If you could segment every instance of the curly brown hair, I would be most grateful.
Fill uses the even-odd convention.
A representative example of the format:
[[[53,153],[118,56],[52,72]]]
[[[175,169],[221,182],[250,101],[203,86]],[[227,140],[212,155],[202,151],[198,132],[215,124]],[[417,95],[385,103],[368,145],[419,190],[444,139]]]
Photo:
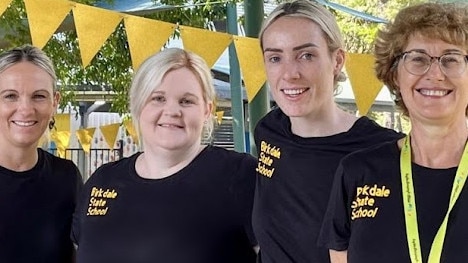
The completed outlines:
[[[388,23],[385,27],[378,31],[374,49],[375,55],[375,68],[377,78],[385,84],[394,98],[395,104],[401,111],[403,115],[408,116],[408,110],[400,94],[398,85],[396,83],[398,62],[401,54],[408,43],[410,37],[414,35],[418,35],[434,39],[439,39],[445,42],[459,46],[466,50],[468,47],[468,5],[459,3],[425,3],[408,7],[403,9],[398,13],[393,22]],[[467,107],[466,114],[468,117],[468,109]]]

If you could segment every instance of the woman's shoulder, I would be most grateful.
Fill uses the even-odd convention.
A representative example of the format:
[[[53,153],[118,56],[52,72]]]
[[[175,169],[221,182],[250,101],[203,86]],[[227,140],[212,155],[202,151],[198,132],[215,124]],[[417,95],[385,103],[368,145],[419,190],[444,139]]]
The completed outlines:
[[[361,116],[363,117],[358,118],[355,123],[351,129],[352,130],[362,131],[363,130],[381,132],[385,132],[395,134],[399,134],[400,136],[398,137],[403,137],[404,135],[394,130],[380,125],[375,121],[365,116]]]
[[[398,140],[393,140],[391,141],[385,141],[363,149],[357,150],[347,155],[342,159],[342,163],[346,165],[355,165],[360,166],[364,162],[368,163],[376,161],[379,162],[385,162],[386,159],[398,157],[399,155],[399,149],[397,143]]]
[[[277,130],[279,126],[290,126],[290,121],[288,116],[284,114],[280,108],[273,108],[273,109],[260,119],[256,127],[257,128],[261,128],[272,129]]]
[[[49,170],[54,172],[54,174],[66,174],[73,175],[77,176],[81,178],[81,175],[78,168],[76,164],[71,160],[56,156],[46,151],[39,148],[38,147],[39,159],[41,160],[43,167],[43,169]]]
[[[206,151],[205,151],[207,159],[208,158],[215,158],[218,160],[223,160],[231,162],[253,161],[251,160],[256,161],[256,158],[249,153],[243,152],[238,152],[233,150],[215,146],[208,145]]]
[[[55,168],[58,168],[66,167],[68,168],[72,167],[76,167],[75,163],[71,160],[56,156],[51,153],[40,148],[38,148],[39,157],[41,160],[41,157],[46,164],[51,164],[55,170]]]
[[[376,121],[372,120],[367,117],[363,116],[358,119],[349,131],[349,134],[351,134],[357,138],[362,137],[369,141],[375,140],[386,141],[403,138],[405,135],[404,133],[398,132],[396,130],[381,126]]]
[[[115,178],[124,175],[128,175],[131,169],[134,169],[135,163],[137,158],[142,152],[138,152],[128,157],[125,157],[113,162],[106,163],[102,165],[93,172],[89,179],[90,180],[106,180],[106,178]]]
[[[56,181],[57,180],[64,184],[68,184],[73,185],[78,184],[82,184],[83,180],[82,176],[77,166],[73,161],[56,156],[42,149],[38,148],[39,159],[41,163],[39,167],[40,167],[41,173],[45,176],[51,176],[48,178],[55,178],[52,180]]]

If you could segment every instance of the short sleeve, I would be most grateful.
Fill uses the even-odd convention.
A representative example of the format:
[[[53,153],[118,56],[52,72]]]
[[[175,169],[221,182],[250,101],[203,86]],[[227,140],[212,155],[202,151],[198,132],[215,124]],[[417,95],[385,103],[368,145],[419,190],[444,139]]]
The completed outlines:
[[[257,242],[254,236],[252,224],[252,214],[254,195],[255,191],[256,173],[255,169],[257,162],[256,158],[249,154],[244,154],[244,157],[240,160],[239,167],[233,177],[233,186],[234,201],[239,212],[240,218],[242,220],[245,231],[252,245],[256,245]]]
[[[318,241],[318,246],[339,251],[347,250],[351,233],[350,232],[350,206],[347,189],[344,178],[345,176],[345,170],[342,161],[336,171],[328,205],[323,221]]]

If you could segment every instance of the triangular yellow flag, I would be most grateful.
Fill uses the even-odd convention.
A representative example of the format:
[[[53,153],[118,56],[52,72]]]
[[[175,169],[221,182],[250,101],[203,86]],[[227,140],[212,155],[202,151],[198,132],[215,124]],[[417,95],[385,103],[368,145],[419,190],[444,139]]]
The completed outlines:
[[[72,2],[61,0],[24,0],[26,10],[27,14],[30,32],[32,40],[32,44],[42,49],[58,28],[72,8],[74,4]]]
[[[107,39],[115,30],[117,26],[121,21],[123,17],[120,13],[81,4],[77,4],[73,9],[74,20],[78,38],[83,67],[86,67],[91,61]]]
[[[255,38],[251,38],[245,37],[234,36],[234,42],[238,57],[239,63],[242,73],[247,95],[248,102],[251,102],[266,81],[266,74],[263,59],[263,55],[260,46],[259,40]]]
[[[99,127],[104,138],[108,145],[110,149],[114,149],[114,147],[118,132],[119,132],[120,124],[118,123],[116,124],[112,124],[101,126]]]
[[[184,49],[189,50],[201,56],[206,62],[210,68],[212,68],[221,55],[228,46],[232,41],[232,35],[191,27],[183,26],[179,26],[181,36],[183,43]]]
[[[361,116],[365,116],[373,103],[376,97],[384,85],[375,77],[374,64],[374,56],[367,54],[348,53],[345,65],[345,68],[349,78],[354,94],[357,107]]]
[[[216,114],[218,124],[219,126],[222,122],[222,120],[224,113],[224,111],[217,111]]]
[[[66,131],[70,132],[71,128],[70,123],[70,114],[57,114],[54,116],[55,120],[55,127],[57,131]]]
[[[95,131],[96,128],[88,128],[84,129],[80,129],[76,131],[76,135],[85,153],[89,154],[91,146],[91,144]]]
[[[53,130],[51,133],[51,140],[55,142],[57,148],[57,152],[59,157],[65,158],[66,148],[68,147],[70,140],[70,132],[66,131],[57,131]]]
[[[1,0],[0,3],[0,17],[3,14],[10,4],[11,4],[12,0]]]
[[[162,46],[167,42],[174,31],[176,26],[175,24],[139,17],[127,15],[124,19],[126,33],[133,67],[136,71],[138,68],[145,59],[161,50]]]
[[[138,144],[138,135],[136,130],[131,119],[127,119],[123,121],[124,126],[129,135],[130,135],[135,143]]]

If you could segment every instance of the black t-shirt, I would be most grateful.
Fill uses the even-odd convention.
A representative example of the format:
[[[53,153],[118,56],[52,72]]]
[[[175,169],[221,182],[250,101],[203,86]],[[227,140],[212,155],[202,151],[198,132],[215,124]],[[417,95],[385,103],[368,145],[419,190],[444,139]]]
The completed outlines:
[[[174,263],[217,263],[221,262],[244,263],[255,262],[256,256],[252,247],[256,244],[251,226],[251,213],[255,183],[255,158],[248,154],[235,152],[216,147],[208,146],[187,166],[171,176],[161,179],[145,179],[136,175],[135,162],[139,154],[102,166],[87,181],[73,222],[73,237],[78,246],[77,255],[77,263],[114,262],[151,263],[155,262]]]
[[[332,193],[319,240],[319,244],[335,250],[348,250],[348,263],[410,263],[406,232],[401,186],[400,165],[400,152],[395,142],[390,142],[368,149],[354,153],[344,158],[337,171]],[[427,261],[432,242],[447,212],[451,190],[457,168],[441,169],[431,169],[412,163],[412,170],[420,240],[423,262]],[[461,263],[468,262],[468,229],[465,224],[468,220],[468,190],[466,184],[450,215],[442,254],[441,263]]]
[[[38,148],[38,163],[30,170],[18,173],[0,166],[0,263],[61,263],[72,262],[73,245],[70,239],[72,216],[75,206],[78,193],[83,183],[79,171],[71,161],[56,157]]]
[[[395,140],[403,135],[382,127],[364,116],[358,119],[349,131],[330,136],[305,138],[295,135],[291,131],[291,125],[288,117],[279,109],[275,109],[263,118],[258,124],[255,131],[255,141],[259,153],[257,171],[257,188],[255,198],[253,214],[253,223],[255,234],[260,246],[261,258],[263,263],[276,262],[282,263],[293,262],[304,262],[329,263],[328,249],[316,247],[318,235],[329,197],[335,171],[341,158],[351,152],[371,146],[384,141]]]

